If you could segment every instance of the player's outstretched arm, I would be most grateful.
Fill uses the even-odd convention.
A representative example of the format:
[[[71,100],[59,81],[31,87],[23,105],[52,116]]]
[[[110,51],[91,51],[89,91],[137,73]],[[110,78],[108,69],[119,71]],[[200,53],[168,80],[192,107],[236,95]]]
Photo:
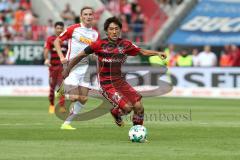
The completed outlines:
[[[151,56],[155,55],[159,56],[163,59],[166,59],[167,57],[166,53],[162,52],[160,52],[152,50],[140,49],[140,53],[143,55],[147,56]]]
[[[68,76],[72,68],[85,57],[88,55],[83,51],[79,53],[76,57],[72,59],[64,70],[62,74],[64,79]]]
[[[67,62],[67,60],[64,56],[61,49],[61,41],[59,37],[57,37],[54,42],[54,45],[58,55],[62,64],[68,63]]]

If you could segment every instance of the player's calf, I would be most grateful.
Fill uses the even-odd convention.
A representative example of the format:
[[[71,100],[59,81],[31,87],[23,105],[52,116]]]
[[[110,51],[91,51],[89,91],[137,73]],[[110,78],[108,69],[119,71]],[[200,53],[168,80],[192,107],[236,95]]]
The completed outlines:
[[[119,127],[123,127],[124,125],[124,123],[121,116],[123,115],[122,112],[122,110],[118,107],[114,107],[116,108],[113,108],[110,112],[112,116],[113,117],[115,122]]]
[[[135,125],[143,125],[144,117],[144,109],[141,103],[142,102],[137,102],[134,106],[133,108],[134,112],[132,120],[134,126]]]
[[[133,111],[133,106],[127,104],[123,109],[122,107],[122,110],[124,114],[125,115],[129,115],[127,114],[131,113],[132,109]]]

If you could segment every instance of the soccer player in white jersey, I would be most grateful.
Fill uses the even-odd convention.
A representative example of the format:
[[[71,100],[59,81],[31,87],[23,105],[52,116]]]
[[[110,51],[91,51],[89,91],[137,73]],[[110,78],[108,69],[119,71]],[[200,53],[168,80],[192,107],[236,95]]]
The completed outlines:
[[[94,19],[94,11],[92,7],[83,7],[80,12],[80,18],[81,22],[68,27],[55,41],[54,44],[55,46],[61,61],[63,65],[75,57],[79,53],[85,49],[89,45],[93,42],[99,39],[99,34],[96,30],[92,28],[92,24]],[[72,110],[70,114],[62,125],[60,129],[75,130],[70,124],[71,122],[76,116],[80,111],[83,106],[86,102],[90,84],[89,75],[87,75],[88,63],[88,59],[86,58],[79,62],[77,66],[71,70],[71,72],[67,78],[64,81],[65,94],[66,98],[70,98],[71,101],[75,102]],[[60,45],[62,41],[66,40],[68,38],[68,50],[66,58],[63,56]]]

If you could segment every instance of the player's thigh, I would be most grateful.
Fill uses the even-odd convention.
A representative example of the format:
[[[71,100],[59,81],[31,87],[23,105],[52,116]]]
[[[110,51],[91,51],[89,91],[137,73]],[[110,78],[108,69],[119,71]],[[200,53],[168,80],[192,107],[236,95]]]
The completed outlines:
[[[120,85],[122,86],[119,86],[119,89],[118,89],[124,97],[126,97],[129,102],[133,105],[134,105],[139,102],[140,102],[142,97],[131,85],[126,82],[124,82]]]
[[[144,108],[141,100],[139,101],[137,101],[133,106],[134,111],[139,113],[143,113],[144,112]]]
[[[72,88],[73,87],[77,88],[79,83],[79,79],[77,75],[76,75],[74,71],[71,71],[69,75],[67,75],[69,76],[65,78],[64,83],[66,89],[68,86]]]
[[[88,88],[90,85],[90,75],[86,73],[87,71],[88,65],[84,65],[73,69],[70,73],[68,77],[64,80],[64,83],[67,87],[67,85],[76,86],[82,86]]]
[[[79,93],[79,91],[78,86],[74,85],[64,85],[64,92],[65,94],[74,95],[78,95]]]
[[[127,108],[125,107],[129,106],[128,101],[114,86],[108,85],[109,86],[102,87],[102,95],[115,107],[120,107],[122,109]]]
[[[78,86],[78,91],[79,95],[86,96],[88,96],[89,88],[82,86]]]

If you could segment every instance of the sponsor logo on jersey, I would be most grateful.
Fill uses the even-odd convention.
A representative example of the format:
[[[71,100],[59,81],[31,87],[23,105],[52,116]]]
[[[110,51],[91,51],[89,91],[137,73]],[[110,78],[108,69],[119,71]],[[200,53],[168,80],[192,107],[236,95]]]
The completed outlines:
[[[123,61],[123,59],[110,58],[112,59],[103,58],[102,61],[103,62],[113,63],[111,62],[115,63],[113,62],[118,63],[122,63]]]
[[[93,41],[91,39],[84,37],[81,36],[79,39],[79,41],[88,45],[90,45]]]
[[[120,46],[118,48],[119,54],[123,54],[124,52],[124,47]]]

